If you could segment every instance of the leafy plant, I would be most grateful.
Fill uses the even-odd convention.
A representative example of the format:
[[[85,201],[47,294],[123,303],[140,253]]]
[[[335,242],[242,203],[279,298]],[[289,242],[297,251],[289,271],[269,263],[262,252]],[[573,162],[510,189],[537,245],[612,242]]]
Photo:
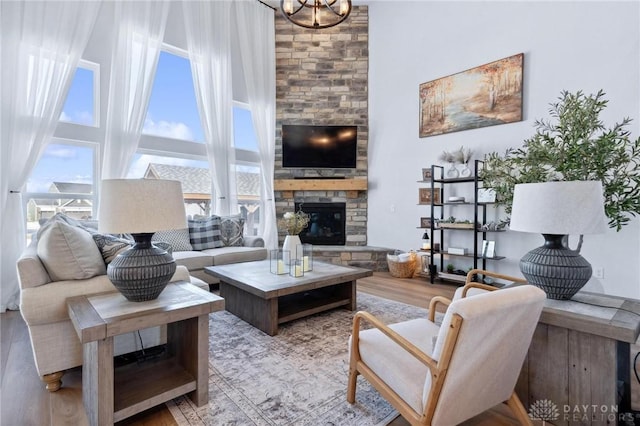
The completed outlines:
[[[630,133],[626,128],[632,120],[628,117],[610,128],[606,128],[599,116],[608,104],[601,89],[597,94],[585,95],[580,91],[573,93],[563,90],[558,102],[552,103],[549,112],[551,120],[535,120],[536,134],[523,142],[524,146],[516,149],[510,148],[502,156],[495,152],[485,155],[485,166],[480,174],[484,185],[496,190],[496,203],[504,206],[508,215],[511,211],[515,184],[554,181],[589,180],[600,180],[603,185],[605,212],[609,220],[609,226],[618,231],[630,221],[630,216],[640,215],[640,138],[631,141]]]

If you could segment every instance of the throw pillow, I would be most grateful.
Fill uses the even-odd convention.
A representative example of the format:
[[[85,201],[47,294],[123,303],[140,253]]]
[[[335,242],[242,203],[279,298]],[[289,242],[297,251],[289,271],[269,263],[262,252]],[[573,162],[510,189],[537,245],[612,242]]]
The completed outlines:
[[[189,251],[193,250],[190,240],[189,228],[182,229],[170,230],[156,232],[152,238],[153,242],[160,241],[169,243],[174,251]]]
[[[232,216],[221,217],[221,235],[223,246],[244,246],[243,236],[244,220],[240,215],[235,215]]]
[[[62,221],[54,221],[47,224],[38,236],[37,253],[50,276],[53,281],[88,279],[95,276],[106,274],[105,262],[91,235],[83,229],[72,226]]]
[[[202,220],[189,220],[188,222],[190,242],[192,246],[193,250],[200,250],[223,247],[220,230],[221,220],[219,216],[212,216]]]
[[[101,254],[104,260],[105,264],[109,264],[118,254],[127,249],[132,245],[132,241],[106,234],[93,233],[92,235],[93,239]]]

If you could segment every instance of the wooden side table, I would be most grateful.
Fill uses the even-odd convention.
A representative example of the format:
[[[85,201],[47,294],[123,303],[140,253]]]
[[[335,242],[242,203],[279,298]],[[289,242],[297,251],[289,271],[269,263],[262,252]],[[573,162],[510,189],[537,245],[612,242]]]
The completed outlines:
[[[640,330],[640,301],[601,294],[578,292],[570,301],[547,300],[536,329],[515,390],[527,408],[542,401],[551,401],[558,408],[558,417],[548,418],[555,425],[586,424],[624,424],[623,420],[632,416],[630,404],[629,345],[637,341]]]
[[[68,312],[83,347],[83,400],[91,426],[111,424],[186,393],[198,407],[208,403],[208,313],[224,309],[224,299],[185,282],[170,283],[156,300],[142,302],[129,302],[118,292],[69,298],[67,302]],[[165,356],[139,364],[131,364],[114,369],[113,346],[113,336],[138,330],[167,324],[167,350]]]

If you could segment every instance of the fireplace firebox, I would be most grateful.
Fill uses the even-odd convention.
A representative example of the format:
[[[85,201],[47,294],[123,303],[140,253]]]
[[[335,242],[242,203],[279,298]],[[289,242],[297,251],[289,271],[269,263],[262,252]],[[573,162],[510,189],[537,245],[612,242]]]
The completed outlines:
[[[303,243],[308,243],[316,245],[345,245],[346,241],[346,203],[295,203],[295,211],[301,210],[308,214],[310,218],[309,224],[299,235]]]

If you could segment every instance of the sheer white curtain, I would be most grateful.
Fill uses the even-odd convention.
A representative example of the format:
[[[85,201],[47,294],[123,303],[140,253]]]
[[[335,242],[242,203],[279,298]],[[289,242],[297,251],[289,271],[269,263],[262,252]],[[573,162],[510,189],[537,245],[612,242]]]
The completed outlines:
[[[204,131],[207,155],[212,178],[212,198],[213,214],[225,215],[237,212],[237,194],[235,180],[235,153],[233,144],[232,85],[230,48],[231,14],[231,1],[194,1],[184,0],[183,7],[188,49],[194,83],[196,99],[202,126]]]
[[[0,116],[0,293],[0,311],[17,308],[19,290],[16,272],[16,262],[25,245],[25,219],[20,191],[24,186],[41,153],[53,134],[59,119],[75,70],[92,31],[101,2],[44,1],[40,2],[2,2],[0,4],[1,47],[0,90],[1,109]]]
[[[111,58],[111,67],[102,170],[102,179],[126,177],[129,166],[137,149],[147,110],[165,30],[170,3],[166,1],[127,1],[115,3],[114,23],[118,26]]]
[[[236,2],[236,14],[238,34],[240,43],[240,50],[250,108],[258,142],[262,173],[261,198],[261,216],[259,234],[263,236],[266,248],[276,248],[278,244],[273,185],[274,179],[275,144],[275,42],[274,11],[257,2]]]

